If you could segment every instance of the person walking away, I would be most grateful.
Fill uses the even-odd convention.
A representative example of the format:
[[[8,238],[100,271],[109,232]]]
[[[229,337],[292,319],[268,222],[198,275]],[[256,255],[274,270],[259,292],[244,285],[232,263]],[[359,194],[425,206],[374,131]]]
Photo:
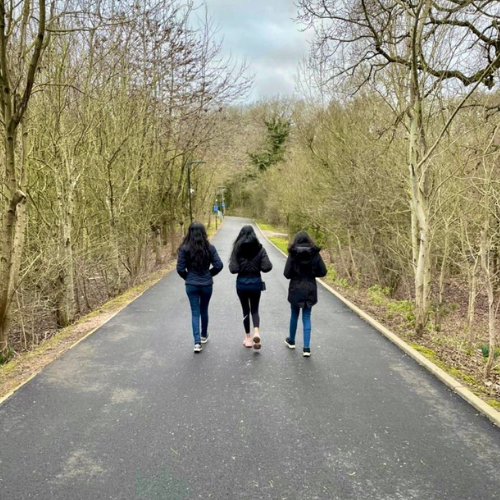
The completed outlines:
[[[311,316],[312,308],[317,302],[317,287],[316,278],[323,277],[328,273],[320,253],[320,249],[306,231],[300,231],[295,237],[288,250],[289,253],[284,272],[285,277],[290,280],[288,298],[291,305],[291,315],[289,331],[289,337],[284,341],[290,349],[295,349],[295,339],[299,316],[302,309],[303,335],[303,357],[310,357],[311,353],[310,345],[311,333]]]
[[[258,239],[252,226],[248,225],[243,227],[234,243],[229,265],[229,269],[232,274],[237,274],[236,284],[237,294],[240,300],[243,312],[243,320],[245,332],[245,338],[242,344],[248,348],[261,349],[259,305],[261,296],[261,292],[265,289],[265,285],[261,277],[261,272],[267,273],[273,268],[266,251]],[[250,316],[251,316],[254,329],[253,338],[251,338],[250,331]]]
[[[182,244],[178,249],[177,272],[185,281],[186,291],[190,304],[192,316],[192,326],[194,341],[194,352],[198,353],[202,351],[202,344],[209,341],[208,326],[209,320],[208,309],[213,290],[213,277],[223,269],[223,264],[214,246],[209,243],[206,230],[202,223],[194,222],[190,226]],[[201,335],[200,332],[200,317],[201,319]]]

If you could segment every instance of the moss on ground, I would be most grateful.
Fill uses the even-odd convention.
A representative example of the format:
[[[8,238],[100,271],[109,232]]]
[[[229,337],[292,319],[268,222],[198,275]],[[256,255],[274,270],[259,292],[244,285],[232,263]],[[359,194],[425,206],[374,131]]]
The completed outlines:
[[[435,359],[436,355],[435,351],[426,347],[418,345],[419,344],[411,344],[412,349],[413,348],[422,354],[426,357],[430,359]]]
[[[486,402],[495,409],[499,411],[500,411],[500,402],[499,402],[496,400],[490,399],[492,400],[487,400]]]

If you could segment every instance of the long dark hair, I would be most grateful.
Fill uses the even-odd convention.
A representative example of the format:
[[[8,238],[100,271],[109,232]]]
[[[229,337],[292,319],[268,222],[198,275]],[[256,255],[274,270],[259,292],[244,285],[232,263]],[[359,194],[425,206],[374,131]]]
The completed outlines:
[[[231,259],[236,259],[241,258],[250,259],[256,256],[262,247],[262,246],[258,239],[252,226],[246,224],[241,230],[239,234],[234,243],[232,252]]]
[[[201,222],[193,222],[189,227],[186,235],[179,249],[179,252],[183,248],[186,253],[186,260],[190,268],[196,272],[200,272],[207,269],[210,264],[210,245],[205,227]]]
[[[295,251],[299,247],[307,246],[312,248],[316,246],[315,242],[309,234],[305,231],[301,231],[296,234],[292,243],[288,248],[288,252]]]

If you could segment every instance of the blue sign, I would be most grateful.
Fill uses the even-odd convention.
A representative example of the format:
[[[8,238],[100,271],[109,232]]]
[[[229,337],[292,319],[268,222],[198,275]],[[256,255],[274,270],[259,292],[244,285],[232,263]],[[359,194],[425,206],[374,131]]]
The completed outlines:
[[[214,205],[214,212],[218,212],[218,205]]]
[[[222,203],[222,208],[225,208],[226,204],[225,206],[225,202]]]

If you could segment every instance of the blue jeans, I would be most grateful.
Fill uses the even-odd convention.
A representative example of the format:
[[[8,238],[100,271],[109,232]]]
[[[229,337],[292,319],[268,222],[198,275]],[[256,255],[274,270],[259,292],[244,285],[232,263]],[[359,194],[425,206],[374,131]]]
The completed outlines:
[[[311,330],[311,316],[312,308],[308,307],[304,307],[302,310],[303,332],[303,348],[310,348]],[[300,312],[300,308],[292,304],[291,307],[291,315],[289,333],[289,337],[292,342],[295,342],[295,338],[297,329]]]
[[[186,285],[186,292],[188,296],[191,308],[192,316],[192,326],[194,341],[195,344],[200,344],[201,341],[200,336],[200,316],[201,318],[201,336],[208,337],[207,331],[209,318],[208,313],[208,309],[213,290],[213,286],[200,286]]]

